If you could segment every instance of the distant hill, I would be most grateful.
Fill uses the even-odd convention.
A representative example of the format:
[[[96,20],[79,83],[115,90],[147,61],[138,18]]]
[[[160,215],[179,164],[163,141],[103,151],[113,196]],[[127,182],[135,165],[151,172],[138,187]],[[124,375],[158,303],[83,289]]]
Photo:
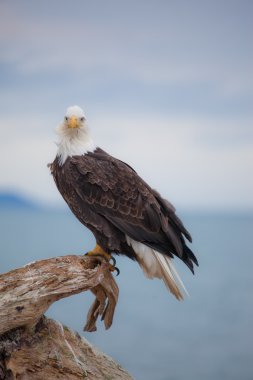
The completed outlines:
[[[0,192],[0,209],[37,209],[38,207],[35,203],[20,195],[16,193],[12,192]]]

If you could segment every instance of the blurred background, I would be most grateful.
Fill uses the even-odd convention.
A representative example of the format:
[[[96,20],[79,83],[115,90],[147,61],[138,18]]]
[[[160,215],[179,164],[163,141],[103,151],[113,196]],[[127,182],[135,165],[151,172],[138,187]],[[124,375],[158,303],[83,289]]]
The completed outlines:
[[[82,329],[92,295],[84,294],[65,299],[54,304],[46,314],[76,330],[120,363],[138,380],[223,379],[253,379],[253,333],[252,329],[253,309],[252,289],[253,283],[253,175],[253,51],[252,46],[253,24],[253,2],[248,0],[195,1],[131,0],[100,0],[8,1],[0,0],[0,253],[1,273],[35,260],[72,253],[82,254],[93,247],[94,239],[66,208],[45,165],[53,160],[57,149],[55,130],[69,105],[77,104],[83,108],[96,144],[134,167],[140,175],[174,204],[194,238],[193,248],[201,264],[194,277],[177,259],[176,266],[191,296],[183,304],[174,300],[159,281],[147,281],[137,265],[124,258],[119,258],[117,262],[122,274],[117,279],[120,289],[120,298],[113,326],[106,332],[100,323],[97,333],[83,334]]]

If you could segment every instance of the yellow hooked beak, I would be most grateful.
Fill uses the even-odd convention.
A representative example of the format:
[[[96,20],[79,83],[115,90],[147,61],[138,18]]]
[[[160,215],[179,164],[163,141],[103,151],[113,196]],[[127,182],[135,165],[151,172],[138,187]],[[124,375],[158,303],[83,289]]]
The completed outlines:
[[[71,128],[77,128],[79,126],[77,117],[73,116],[69,119],[68,123],[68,127]]]

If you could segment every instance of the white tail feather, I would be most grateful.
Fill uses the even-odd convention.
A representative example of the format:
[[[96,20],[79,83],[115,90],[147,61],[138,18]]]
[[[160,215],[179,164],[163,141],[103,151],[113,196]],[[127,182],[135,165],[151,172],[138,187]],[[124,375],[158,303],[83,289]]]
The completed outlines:
[[[153,250],[153,254],[159,264],[161,270],[160,271],[161,275],[159,276],[163,281],[169,291],[179,300],[183,300],[184,296],[183,295],[184,291],[187,295],[187,290],[186,292],[185,287],[182,282],[182,281],[176,271],[170,259],[159,253]]]
[[[139,264],[143,270],[145,275],[149,278],[157,278],[162,279],[165,284],[167,288],[178,300],[182,300],[184,298],[184,294],[189,295],[184,285],[172,263],[172,259],[169,257],[162,254],[143,244],[132,239],[126,235],[126,239],[128,244],[132,246],[136,254],[137,258]]]
[[[173,264],[171,259],[169,257],[165,257],[165,259],[170,267],[171,270],[173,274],[174,279],[176,279],[176,280],[179,284],[183,290],[186,295],[189,296],[189,294],[186,288],[177,271]]]

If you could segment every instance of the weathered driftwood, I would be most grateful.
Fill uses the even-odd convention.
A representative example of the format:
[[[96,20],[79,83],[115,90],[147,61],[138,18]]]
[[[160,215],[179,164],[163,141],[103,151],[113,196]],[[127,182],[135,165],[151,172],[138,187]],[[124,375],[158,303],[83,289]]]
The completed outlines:
[[[62,298],[85,291],[91,290],[96,298],[88,313],[85,331],[95,331],[97,319],[100,315],[106,329],[111,326],[118,297],[118,288],[110,270],[110,264],[104,261],[98,262],[97,258],[69,255],[35,262],[4,274],[0,275],[0,379],[10,380],[15,379],[23,380],[66,379],[72,380],[85,378],[90,379],[119,379],[128,380],[133,379],[121,367],[110,358],[96,350],[84,339],[59,323],[42,316],[52,303]]]
[[[133,380],[131,376],[108,356],[100,352],[89,344],[86,340],[76,333],[63,326],[58,322],[42,317],[32,331],[24,328],[19,328],[5,334],[0,337],[0,380],[11,380],[78,380],[82,379],[93,380],[103,380],[107,379],[116,380]]]
[[[22,326],[35,325],[52,303],[62,298],[88,290],[90,290],[95,294],[96,298],[90,309],[85,327],[85,331],[96,331],[96,319],[101,316],[106,329],[111,326],[114,312],[118,297],[118,287],[110,271],[110,264],[103,261],[98,265],[97,259],[85,256],[69,255],[35,262],[4,274],[0,275],[0,335],[9,330]]]

